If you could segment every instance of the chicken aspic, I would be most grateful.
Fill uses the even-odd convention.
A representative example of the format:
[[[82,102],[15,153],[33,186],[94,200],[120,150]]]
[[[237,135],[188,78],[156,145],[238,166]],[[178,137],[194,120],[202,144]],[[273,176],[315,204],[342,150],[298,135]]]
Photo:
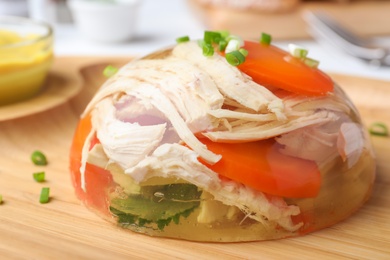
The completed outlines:
[[[309,58],[306,50],[294,45],[290,53],[273,46],[266,37],[259,42],[242,41],[239,37],[220,32],[205,32],[205,39],[196,41],[183,40],[173,47],[130,62],[104,83],[85,109],[75,133],[70,156],[71,173],[77,196],[89,207],[106,219],[130,230],[150,235],[201,241],[230,242],[276,239],[301,235],[330,226],[346,218],[362,206],[369,197],[375,174],[375,164],[369,140],[358,113],[349,99],[331,78],[317,68],[318,62]]]

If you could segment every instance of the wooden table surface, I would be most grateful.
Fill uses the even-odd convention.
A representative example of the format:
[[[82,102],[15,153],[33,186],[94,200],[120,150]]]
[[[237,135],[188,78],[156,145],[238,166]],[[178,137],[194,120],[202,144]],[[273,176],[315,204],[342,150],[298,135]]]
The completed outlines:
[[[0,206],[0,259],[390,259],[390,137],[373,137],[372,141],[377,155],[377,177],[372,196],[368,203],[350,218],[332,227],[302,237],[273,241],[223,244],[211,243],[202,243],[150,237],[122,230],[104,221],[85,208],[75,197],[68,170],[68,154],[73,133],[81,112],[103,79],[101,72],[106,64],[123,64],[125,59],[65,57],[57,59],[51,73],[63,79],[63,88],[73,84],[81,84],[81,91],[75,96],[50,109],[11,119],[0,121],[0,192],[3,196],[3,202]],[[358,107],[367,125],[380,120],[390,126],[390,82],[339,75],[331,75],[335,80],[341,84]],[[49,165],[40,167],[32,164],[30,160],[30,153],[36,149],[43,151],[48,157]],[[41,188],[46,186],[51,188],[51,198],[48,204],[38,203]],[[31,173],[42,170],[46,172],[46,182],[38,183],[33,180]]]

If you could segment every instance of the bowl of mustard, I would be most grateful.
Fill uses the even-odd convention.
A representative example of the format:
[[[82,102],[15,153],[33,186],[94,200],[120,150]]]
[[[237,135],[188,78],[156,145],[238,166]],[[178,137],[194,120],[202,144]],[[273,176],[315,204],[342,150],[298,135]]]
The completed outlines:
[[[5,16],[0,16],[0,106],[6,105],[30,99],[39,94],[43,89],[53,58],[53,32],[51,26],[43,22],[32,20],[28,18]]]

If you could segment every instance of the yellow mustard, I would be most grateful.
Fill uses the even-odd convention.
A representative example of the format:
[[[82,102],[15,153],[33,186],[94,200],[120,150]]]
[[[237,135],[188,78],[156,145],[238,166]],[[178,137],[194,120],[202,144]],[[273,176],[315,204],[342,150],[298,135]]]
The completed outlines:
[[[27,35],[23,36],[11,31],[4,30],[0,30],[0,105],[4,105],[24,100],[32,97],[38,94],[42,88],[53,59],[52,40],[52,36],[42,37],[38,35]]]

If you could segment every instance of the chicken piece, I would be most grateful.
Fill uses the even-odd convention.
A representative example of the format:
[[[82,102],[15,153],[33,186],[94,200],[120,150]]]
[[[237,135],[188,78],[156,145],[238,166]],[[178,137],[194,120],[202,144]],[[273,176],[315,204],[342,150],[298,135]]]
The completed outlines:
[[[224,57],[216,54],[210,57],[202,56],[202,49],[194,42],[188,42],[177,45],[173,50],[171,54],[175,57],[186,59],[202,70],[208,73],[214,81],[222,94],[228,98],[236,101],[240,104],[257,112],[262,111],[275,113],[280,120],[285,119],[283,102],[270,91],[266,88],[256,83],[250,79],[250,77],[243,73],[237,68],[227,63]]]
[[[199,154],[198,155],[208,162],[213,164],[219,161],[221,157],[220,155],[217,155],[208,150],[206,146],[199,141],[190,130],[174,106],[166,96],[157,88],[151,85],[147,84],[141,84],[139,88],[134,89],[127,92],[128,95],[134,96],[138,98],[144,102],[149,102],[156,108],[162,112],[169,120],[182,140],[184,142],[195,151]]]
[[[160,143],[164,135],[166,128],[166,123],[146,126],[142,126],[138,123],[131,123],[118,120],[115,116],[116,109],[108,99],[105,99],[97,105],[92,117],[93,123],[98,130],[97,132],[97,136],[101,143],[108,158],[112,161],[118,164],[125,169],[134,166],[145,157],[149,155]]]
[[[198,96],[202,99],[213,109],[222,107],[223,103],[223,97],[220,93],[215,83],[206,72],[201,70],[186,60],[171,58],[171,57],[164,60],[140,60],[135,63],[131,63],[123,69],[123,72],[127,74],[129,70],[140,69],[152,69],[155,71],[161,72],[168,76],[173,75],[179,79],[183,83],[182,87],[190,90],[194,95]],[[159,78],[163,75],[155,75],[156,78]]]
[[[338,134],[333,132],[327,132],[327,124],[319,126],[312,126],[299,129],[282,135],[276,138],[277,142],[283,145],[284,148],[280,149],[281,153],[292,156],[321,163],[332,160],[337,155],[336,146],[336,142]]]
[[[165,96],[175,105],[176,109],[181,115],[193,133],[204,131],[213,127],[211,119],[208,114],[209,109],[216,109],[222,107],[224,99],[218,90],[215,84],[208,75],[198,69],[191,64],[183,60],[170,59],[166,60],[141,60],[128,67],[122,72],[128,77],[147,82],[158,87]]]
[[[304,117],[293,117],[286,121],[273,121],[266,123],[249,121],[245,122],[241,121],[237,124],[231,125],[231,131],[217,131],[204,133],[202,134],[214,142],[233,142],[252,141],[261,140],[278,136],[285,133],[307,126],[321,124],[339,119],[334,113],[327,111],[319,111]]]
[[[353,122],[341,123],[340,129],[339,136],[337,140],[337,146],[339,153],[344,161],[348,161],[347,162],[350,169],[359,159],[363,151],[364,145],[364,141],[365,139],[362,130],[358,124]]]
[[[298,115],[303,111],[314,111],[319,109],[328,110],[338,112],[349,113],[351,109],[349,105],[345,103],[345,99],[338,95],[332,94],[328,94],[327,96],[313,97],[308,97],[296,95],[292,95],[284,98],[283,101],[286,107],[287,113],[289,115],[293,115],[297,114]]]

